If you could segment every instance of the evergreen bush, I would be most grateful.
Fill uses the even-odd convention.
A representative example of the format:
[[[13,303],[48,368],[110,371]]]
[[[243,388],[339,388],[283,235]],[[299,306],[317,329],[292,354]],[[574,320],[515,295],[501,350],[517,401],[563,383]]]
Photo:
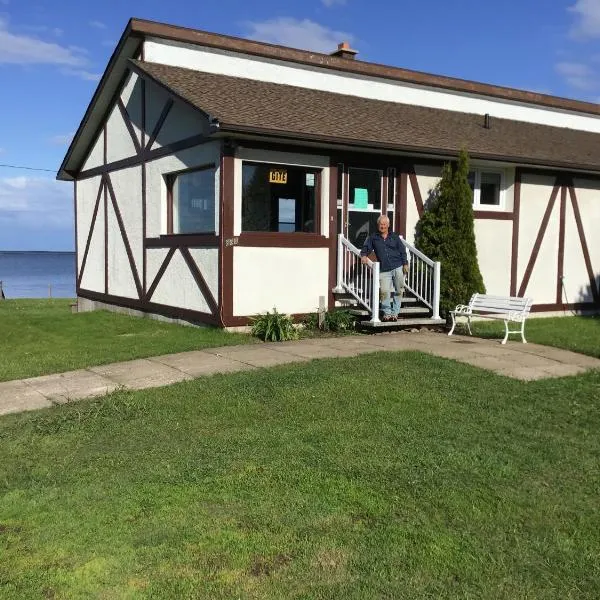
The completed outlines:
[[[416,247],[433,260],[441,262],[440,314],[444,317],[459,304],[466,304],[474,292],[486,293],[478,262],[474,229],[473,204],[473,194],[468,181],[469,165],[469,158],[466,150],[462,150],[455,165],[445,163],[442,172],[442,177],[436,186],[417,226],[415,241]]]

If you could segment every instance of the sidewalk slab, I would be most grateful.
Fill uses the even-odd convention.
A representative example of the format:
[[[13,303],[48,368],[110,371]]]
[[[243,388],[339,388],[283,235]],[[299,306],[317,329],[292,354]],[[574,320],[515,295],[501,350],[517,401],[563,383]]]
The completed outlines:
[[[14,380],[16,381],[0,382],[0,415],[40,409],[52,406],[52,402],[21,380]]]
[[[269,347],[261,346],[245,346],[238,346],[226,347],[215,349],[209,349],[202,351],[207,354],[211,354],[215,356],[222,357],[255,367],[266,367],[296,362],[302,362],[309,359],[287,353],[284,350],[275,350]]]
[[[133,389],[143,389],[168,385],[182,381],[192,379],[193,377],[181,371],[164,364],[146,359],[140,359],[121,363],[114,363],[90,368],[89,370],[121,386]]]
[[[115,383],[89,370],[83,369],[69,372],[31,378],[24,380],[27,385],[48,399],[52,403],[66,403],[70,401],[80,399],[103,395],[116,390],[119,386]]]
[[[219,356],[202,351],[192,351],[179,354],[166,355],[150,358],[148,360],[159,363],[180,371],[192,377],[239,371],[251,370],[256,368],[251,365],[247,364],[221,356]]]

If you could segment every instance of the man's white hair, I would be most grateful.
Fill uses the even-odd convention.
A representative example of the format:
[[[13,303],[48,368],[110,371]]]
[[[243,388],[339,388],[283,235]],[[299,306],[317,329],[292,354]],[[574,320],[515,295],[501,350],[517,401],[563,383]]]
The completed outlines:
[[[383,220],[387,220],[389,224],[390,221],[388,216],[382,214],[382,215],[379,216],[377,220],[377,224],[379,225]]]

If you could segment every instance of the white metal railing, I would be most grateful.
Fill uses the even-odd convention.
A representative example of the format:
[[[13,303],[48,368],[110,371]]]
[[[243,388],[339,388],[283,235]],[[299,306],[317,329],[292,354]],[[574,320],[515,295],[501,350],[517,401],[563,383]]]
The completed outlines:
[[[339,233],[338,238],[337,271],[337,285],[334,291],[350,293],[360,305],[371,312],[371,323],[379,322],[379,263],[368,260],[364,265],[361,261],[360,250],[348,241],[343,235]],[[432,318],[439,320],[440,281],[440,263],[430,259],[402,238],[406,250],[409,263],[409,271],[406,276],[405,288],[432,310]]]
[[[368,260],[362,265],[360,250],[348,241],[343,235],[339,234],[338,239],[337,268],[337,284],[335,291],[339,293],[348,292],[355,298],[357,302],[371,312],[371,322],[376,323],[380,321],[379,316],[379,263]]]
[[[432,260],[425,255],[405,240],[401,238],[407,252],[409,264],[409,271],[406,277],[405,283],[405,287],[432,310],[432,318],[439,319],[440,283],[440,263]]]

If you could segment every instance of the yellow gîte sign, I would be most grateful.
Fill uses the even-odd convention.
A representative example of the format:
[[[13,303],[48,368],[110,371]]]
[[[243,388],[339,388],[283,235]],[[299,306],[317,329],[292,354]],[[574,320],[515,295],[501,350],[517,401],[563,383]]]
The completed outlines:
[[[287,184],[287,170],[283,169],[271,169],[269,172],[269,183],[282,184]]]

